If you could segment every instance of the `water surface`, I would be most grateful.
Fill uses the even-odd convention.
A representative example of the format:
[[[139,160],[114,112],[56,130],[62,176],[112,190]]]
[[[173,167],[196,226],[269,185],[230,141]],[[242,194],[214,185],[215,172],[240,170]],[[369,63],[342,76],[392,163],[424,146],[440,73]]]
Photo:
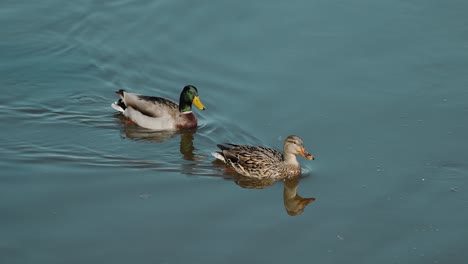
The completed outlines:
[[[303,262],[332,263],[464,263],[468,256],[466,252],[468,212],[467,116],[468,112],[468,36],[466,29],[468,4],[462,1],[284,1],[91,1],[68,2],[48,0],[44,1],[3,1],[0,5],[0,85],[2,92],[0,96],[0,170],[0,261],[4,263],[276,263]],[[305,174],[295,181],[255,182],[232,176],[210,156],[217,143],[259,144],[280,149],[284,138],[292,133],[301,136],[316,161],[300,160]],[[118,89],[176,99],[185,84],[196,85],[207,111],[196,111],[200,126],[195,130],[172,133],[156,133],[128,125],[110,106]],[[312,197],[316,200],[300,208],[298,200]]]

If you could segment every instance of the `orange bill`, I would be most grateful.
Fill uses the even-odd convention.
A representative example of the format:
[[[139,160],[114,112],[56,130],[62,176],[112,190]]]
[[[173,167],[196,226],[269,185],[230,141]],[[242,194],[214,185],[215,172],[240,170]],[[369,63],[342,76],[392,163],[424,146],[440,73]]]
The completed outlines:
[[[307,152],[303,147],[302,149],[298,151],[298,154],[310,160],[314,160],[315,159],[314,156],[313,156]]]
[[[310,198],[302,198],[299,202],[300,205],[305,206],[310,203],[315,201],[316,199],[312,197]]]

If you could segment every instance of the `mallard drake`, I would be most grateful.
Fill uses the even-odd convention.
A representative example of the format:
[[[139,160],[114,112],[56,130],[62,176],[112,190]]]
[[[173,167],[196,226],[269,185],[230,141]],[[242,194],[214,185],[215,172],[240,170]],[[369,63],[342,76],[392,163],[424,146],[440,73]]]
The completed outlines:
[[[136,124],[142,127],[154,130],[169,130],[188,129],[197,127],[197,119],[192,110],[192,103],[201,110],[205,110],[204,106],[200,101],[197,88],[192,85],[185,86],[180,95],[179,104],[165,98],[152,96],[147,96],[133,93],[129,93],[122,89],[115,92],[120,96],[119,101],[112,103],[112,107],[121,113]]]
[[[237,145],[228,143],[216,145],[222,150],[220,152],[211,152],[214,157],[224,162],[227,166],[231,168],[239,174],[250,177],[259,178],[285,178],[297,176],[301,174],[301,168],[296,158],[296,153],[310,160],[315,158],[305,150],[302,139],[294,135],[290,135],[285,139],[283,147],[283,154],[275,149],[259,146]]]

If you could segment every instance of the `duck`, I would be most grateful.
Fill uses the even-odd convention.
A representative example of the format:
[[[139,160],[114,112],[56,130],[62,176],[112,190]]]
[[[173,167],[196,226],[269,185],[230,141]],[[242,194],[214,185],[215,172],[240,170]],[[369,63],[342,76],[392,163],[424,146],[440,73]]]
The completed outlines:
[[[296,216],[302,214],[306,206],[316,200],[314,197],[302,198],[297,192],[298,187],[299,183],[299,178],[297,177],[295,178],[289,178],[284,180],[283,200],[285,209],[288,214],[292,216]]]
[[[118,101],[111,104],[112,108],[120,112],[132,122],[141,127],[153,130],[175,130],[196,128],[198,124],[196,116],[192,111],[192,104],[202,110],[206,109],[200,100],[197,87],[191,85],[186,85],[183,89],[180,95],[179,104],[169,99],[155,96],[148,96],[134,93],[130,93],[122,89],[115,92],[120,98]]]
[[[282,153],[274,149],[261,146],[237,145],[229,143],[216,145],[222,151],[216,151],[211,153],[215,158],[225,163],[228,168],[232,168],[235,172],[243,176],[261,179],[267,178],[280,179],[295,177],[301,175],[301,167],[295,156],[298,154],[310,160],[314,160],[316,158],[307,152],[304,146],[303,141],[299,136],[293,135],[289,135],[284,141]]]

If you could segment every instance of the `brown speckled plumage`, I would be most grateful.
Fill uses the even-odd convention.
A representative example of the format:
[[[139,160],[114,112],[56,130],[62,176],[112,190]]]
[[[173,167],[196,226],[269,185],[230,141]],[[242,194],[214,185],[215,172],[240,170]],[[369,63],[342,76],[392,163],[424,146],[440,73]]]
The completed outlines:
[[[231,144],[219,144],[218,146],[222,151],[211,153],[217,158],[223,161],[238,173],[245,176],[257,178],[285,178],[297,176],[301,174],[301,168],[295,156],[296,154],[300,154],[310,159],[314,158],[306,152],[303,146],[302,140],[297,136],[292,135],[287,138],[284,143],[284,154],[274,149],[260,146],[237,145]]]

